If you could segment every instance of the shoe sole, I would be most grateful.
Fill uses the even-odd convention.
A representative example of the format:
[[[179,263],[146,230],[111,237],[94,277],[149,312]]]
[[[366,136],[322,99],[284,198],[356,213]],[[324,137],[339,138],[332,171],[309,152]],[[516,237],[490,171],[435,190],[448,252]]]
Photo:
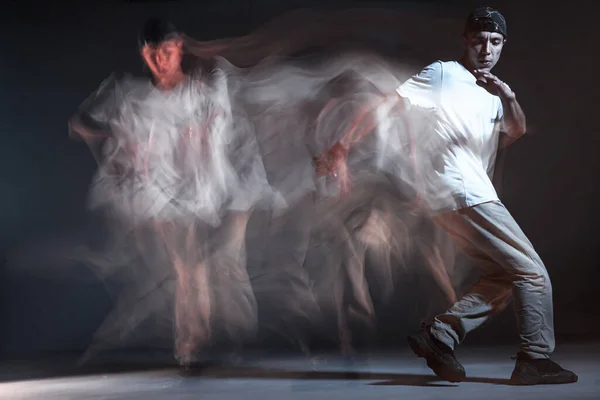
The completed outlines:
[[[430,346],[422,339],[418,337],[410,336],[407,339],[411,349],[416,356],[425,359],[428,367],[439,377],[451,383],[458,383],[464,381],[466,374],[465,372],[458,372],[440,363],[434,361],[430,354],[434,352],[430,350]]]
[[[551,375],[546,375],[538,377],[530,377],[514,372],[511,377],[511,382],[513,385],[522,386],[543,385],[560,384],[569,384],[578,382],[578,377],[569,376]]]

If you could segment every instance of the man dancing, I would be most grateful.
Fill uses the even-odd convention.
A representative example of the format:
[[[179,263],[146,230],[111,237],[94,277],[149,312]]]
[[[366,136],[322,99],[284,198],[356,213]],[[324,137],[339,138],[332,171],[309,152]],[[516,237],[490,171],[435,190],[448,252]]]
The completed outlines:
[[[427,361],[427,365],[440,377],[451,382],[459,382],[465,378],[465,369],[455,357],[454,347],[463,342],[468,333],[480,326],[507,305],[510,299],[514,300],[519,332],[520,348],[511,380],[516,384],[551,384],[577,382],[577,375],[549,360],[555,345],[553,322],[552,285],[544,264],[519,226],[499,199],[491,180],[498,146],[508,145],[526,133],[526,119],[513,90],[491,72],[498,61],[507,39],[506,19],[497,10],[482,6],[468,16],[463,36],[464,54],[459,61],[436,61],[398,87],[393,97],[411,120],[418,113],[420,131],[414,132],[417,142],[426,147],[427,157],[431,162],[426,165],[417,188],[427,210],[464,252],[480,264],[483,275],[470,291],[445,312],[408,339],[413,352]],[[320,160],[319,170],[330,173],[344,160],[350,146],[359,140],[364,133],[352,132],[345,136]]]
[[[181,364],[193,363],[199,351],[214,337],[213,314],[218,310],[220,326],[234,339],[253,334],[257,323],[256,305],[245,266],[245,230],[251,210],[268,189],[265,174],[258,154],[247,148],[248,138],[233,125],[233,109],[225,73],[219,68],[208,74],[195,68],[191,73],[182,68],[184,37],[169,21],[152,19],[146,22],[139,34],[140,53],[151,74],[150,81],[127,76],[121,79],[111,78],[82,106],[70,123],[70,129],[93,146],[100,145],[101,154],[96,154],[100,165],[92,189],[91,197],[94,206],[107,209],[130,231],[145,260],[145,273],[133,278],[137,281],[160,280],[171,272],[175,274],[175,352]],[[121,317],[113,317],[113,324],[132,324],[133,310],[124,310]],[[141,305],[147,314],[151,305]]]

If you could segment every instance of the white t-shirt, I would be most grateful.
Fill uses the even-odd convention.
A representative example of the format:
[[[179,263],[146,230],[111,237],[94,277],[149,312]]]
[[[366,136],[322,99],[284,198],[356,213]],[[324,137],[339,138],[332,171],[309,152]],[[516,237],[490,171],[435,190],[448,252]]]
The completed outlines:
[[[436,61],[398,87],[396,91],[400,96],[409,100],[414,114],[422,116],[419,122],[412,125],[417,128],[412,132],[419,146],[421,178],[425,183],[423,188],[424,198],[432,214],[439,214],[499,199],[491,180],[499,142],[500,122],[503,116],[502,104],[499,98],[491,94],[476,84],[476,79],[461,63],[454,61],[446,62]]]

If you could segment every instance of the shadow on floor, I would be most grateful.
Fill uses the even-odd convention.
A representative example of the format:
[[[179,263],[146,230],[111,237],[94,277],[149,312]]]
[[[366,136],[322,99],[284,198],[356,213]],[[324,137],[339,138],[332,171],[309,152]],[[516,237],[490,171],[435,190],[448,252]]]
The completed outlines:
[[[24,361],[5,364],[0,367],[0,382],[4,382],[43,379],[78,377],[93,375],[103,375],[133,373],[140,373],[153,371],[153,375],[162,374],[170,376],[178,375],[184,378],[239,379],[289,380],[297,382],[316,381],[345,381],[351,384],[361,384],[365,381],[374,381],[367,384],[378,386],[408,386],[451,387],[459,385],[443,381],[433,375],[397,373],[383,373],[360,370],[356,364],[350,364],[343,366],[341,371],[303,370],[291,370],[240,365],[232,365],[209,363],[194,366],[187,369],[181,369],[165,363],[140,363],[134,364],[128,363],[122,364],[116,363],[82,366],[78,366],[75,361]],[[465,382],[484,383],[499,385],[511,385],[510,380],[505,379],[478,377],[470,378],[466,377]]]

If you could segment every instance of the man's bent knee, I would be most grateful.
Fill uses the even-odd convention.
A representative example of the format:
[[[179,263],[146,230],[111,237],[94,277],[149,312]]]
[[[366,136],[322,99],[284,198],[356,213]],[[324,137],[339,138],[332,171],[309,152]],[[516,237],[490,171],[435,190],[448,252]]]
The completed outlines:
[[[530,291],[552,292],[552,284],[548,273],[542,261],[532,260],[532,262],[527,264],[524,268],[520,268],[515,272],[512,280],[513,280],[514,287]]]

